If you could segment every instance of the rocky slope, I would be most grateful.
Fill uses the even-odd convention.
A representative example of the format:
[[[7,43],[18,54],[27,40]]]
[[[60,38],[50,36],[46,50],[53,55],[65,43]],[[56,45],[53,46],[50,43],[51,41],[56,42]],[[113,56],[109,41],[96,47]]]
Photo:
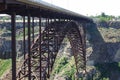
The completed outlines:
[[[86,43],[87,59],[87,78],[90,80],[119,80],[120,78],[120,62],[119,64],[120,58],[120,30],[119,26],[114,28],[115,23],[111,28],[111,26],[105,27],[104,25],[103,27],[96,25],[97,26],[86,27],[87,35],[86,33],[86,37],[87,45]],[[66,48],[70,49],[69,41],[65,46],[64,44],[64,48],[60,50],[58,57],[56,61],[52,75],[52,76],[51,80],[75,80],[75,76],[76,70],[75,72],[75,67],[69,67],[74,65],[74,58],[69,55],[70,56],[65,56],[72,52],[68,51],[67,50]],[[66,64],[63,65],[61,64],[65,62],[61,60],[61,57],[64,56],[67,61],[66,60]],[[73,58],[72,63],[70,60]],[[69,75],[65,75],[67,72]],[[71,74],[74,76],[68,76],[71,75]],[[59,66],[62,65],[63,67]],[[72,71],[73,69],[73,72],[69,72]],[[118,24],[119,23],[115,24],[118,25]],[[70,62],[71,64],[68,63]],[[108,24],[110,25],[110,23]],[[67,65],[68,64],[70,65]]]

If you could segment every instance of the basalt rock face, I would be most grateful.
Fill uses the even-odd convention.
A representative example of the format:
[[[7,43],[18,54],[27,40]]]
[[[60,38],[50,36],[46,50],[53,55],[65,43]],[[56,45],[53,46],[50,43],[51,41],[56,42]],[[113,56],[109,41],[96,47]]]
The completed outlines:
[[[87,57],[86,55],[87,59],[87,69],[88,75],[87,73],[87,78],[89,78],[89,80],[91,80],[96,79],[94,80],[102,79],[106,78],[106,80],[119,80],[120,78],[119,61],[120,63],[120,25],[119,27],[120,23],[120,22],[106,22],[100,23],[102,22],[97,22],[97,23],[91,26],[86,27],[86,33],[87,31],[86,37],[87,45],[86,43]]]
[[[0,22],[0,28],[3,28],[1,29],[5,28],[9,30],[11,29],[11,22],[9,21],[7,22]],[[23,23],[21,22],[16,22],[16,29],[19,29],[23,28]],[[37,22],[33,24],[35,25],[33,26],[38,26],[40,24]],[[27,26],[27,23],[26,24]],[[32,24],[32,23],[31,22],[31,24]]]
[[[120,29],[120,21],[106,21],[102,22],[96,22],[97,26],[100,27],[104,27],[109,28],[109,27],[113,28]]]
[[[0,38],[0,44],[1,42],[0,47],[0,58],[5,59],[11,58],[12,54],[11,50],[12,52],[11,47],[11,40],[8,40],[4,38]],[[21,40],[17,40],[16,43],[16,47],[17,57],[24,55],[23,54],[23,41]],[[26,42],[26,53],[27,51],[27,40]]]
[[[10,58],[11,56],[11,41],[9,40],[4,39],[6,38],[0,38],[0,44],[1,42],[0,47],[0,58]]]
[[[12,48],[11,39],[11,22],[0,22],[0,58],[3,59],[7,59],[12,57],[12,53],[11,46]],[[17,39],[22,32],[23,34],[23,26],[22,22],[17,22],[16,27],[16,47],[17,57],[21,56],[23,53],[23,40],[21,39]],[[26,41],[26,53],[27,51],[27,39]],[[36,23],[35,25],[37,25]]]
[[[120,22],[97,22],[96,25],[88,27],[86,27],[87,33],[87,59],[88,63],[86,64],[91,65],[93,65],[94,63],[98,63],[111,62],[109,63],[114,62],[119,62],[120,60],[120,34],[119,36],[120,32]]]

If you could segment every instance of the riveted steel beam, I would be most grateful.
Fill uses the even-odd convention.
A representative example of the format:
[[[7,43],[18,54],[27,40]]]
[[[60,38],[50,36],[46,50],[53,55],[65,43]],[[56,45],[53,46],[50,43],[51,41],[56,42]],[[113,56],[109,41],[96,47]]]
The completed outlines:
[[[31,33],[30,26],[31,28],[30,23],[30,17],[31,17],[29,13],[28,14],[28,73],[29,71],[28,76],[28,80],[31,80],[31,35],[30,37]]]
[[[16,13],[14,11],[11,16],[11,23],[12,29],[11,27],[12,33],[12,40],[11,38],[12,42],[12,47],[11,45],[12,49],[12,80],[16,80],[16,21],[15,23],[16,18],[14,17],[16,17]]]

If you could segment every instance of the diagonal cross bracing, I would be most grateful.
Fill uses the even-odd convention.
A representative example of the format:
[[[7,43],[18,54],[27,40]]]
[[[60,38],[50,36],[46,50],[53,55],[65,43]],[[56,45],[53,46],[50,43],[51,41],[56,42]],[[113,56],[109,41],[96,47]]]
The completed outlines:
[[[42,42],[38,42],[40,41],[38,36],[37,38],[31,47],[31,72],[27,70],[29,66],[27,66],[29,58],[30,57],[27,57],[23,63],[23,64],[18,72],[17,79],[20,80],[27,78],[29,75],[30,72],[31,74],[31,79],[40,80],[47,80],[45,79],[49,78],[51,72],[55,61],[55,59],[59,50],[61,44],[66,34],[68,38],[72,47],[72,51],[74,56],[77,70],[78,73],[83,70],[85,70],[86,66],[86,58],[84,50],[84,46],[85,46],[82,40],[83,38],[80,33],[80,29],[77,27],[80,27],[76,24],[75,23],[77,22],[65,22],[67,21],[60,22],[56,22],[50,23],[46,20],[47,21],[47,25],[45,29],[41,35],[41,41]],[[39,43],[41,43],[41,50],[39,48]],[[42,51],[39,54],[39,50]],[[28,56],[29,55],[27,53],[26,56]],[[41,72],[39,72],[40,68],[41,70]],[[23,65],[26,64],[26,66]],[[40,64],[41,61],[41,66]],[[41,59],[40,57],[41,55]],[[24,73],[25,72],[27,73]],[[41,73],[41,76],[40,74]]]

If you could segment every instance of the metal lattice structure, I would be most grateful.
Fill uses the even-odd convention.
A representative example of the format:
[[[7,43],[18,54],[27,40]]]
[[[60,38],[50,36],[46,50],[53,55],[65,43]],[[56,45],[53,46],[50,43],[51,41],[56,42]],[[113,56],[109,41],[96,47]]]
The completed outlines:
[[[40,36],[36,39],[34,43],[31,47],[31,56],[30,54],[31,62],[30,60],[31,68],[31,72],[28,71],[29,69],[28,65],[29,57],[25,59],[25,60],[22,65],[18,73],[17,79],[18,78],[20,80],[26,77],[28,77],[29,74],[31,74],[31,77],[32,79],[41,80],[39,79],[44,80],[50,76],[50,72],[52,71],[53,65],[61,44],[65,36],[66,35],[67,35],[69,40],[72,47],[72,49],[75,59],[77,70],[78,73],[81,70],[85,70],[86,61],[85,56],[85,50],[84,48],[85,46],[82,40],[83,38],[80,33],[80,31],[79,27],[75,22],[71,21],[65,21],[63,22],[55,22],[51,24],[48,25]],[[27,54],[26,54],[27,56],[29,55]]]
[[[82,70],[86,71],[86,59],[85,44],[86,46],[85,39],[85,32],[84,27],[88,24],[93,22],[92,19],[89,18],[70,11],[60,8],[56,6],[50,5],[41,1],[39,3],[37,2],[32,1],[28,0],[4,0],[0,1],[0,14],[4,14],[3,13],[11,15],[12,35],[12,80],[25,80],[23,79],[32,80],[47,80],[50,76],[51,71],[52,71],[55,60],[61,44],[66,35],[67,36],[70,42],[75,60],[77,72],[78,73]],[[16,69],[16,35],[15,37],[16,29],[16,21],[15,19],[16,15],[19,15],[23,17],[23,44],[24,60],[21,61],[22,64],[20,65],[18,69]],[[38,18],[39,26],[39,30],[38,37],[35,37],[34,30],[34,18],[36,17]],[[25,37],[26,39],[25,30],[26,26],[28,30],[27,35],[27,53],[25,48],[26,46]],[[41,26],[42,28],[42,24],[44,24],[45,29],[42,32]],[[27,18],[27,27],[26,24],[26,16]],[[32,21],[32,26],[31,25],[31,19]],[[31,31],[31,26],[32,28],[32,30]],[[44,21],[43,19],[44,17]],[[32,34],[32,38],[31,36]]]

